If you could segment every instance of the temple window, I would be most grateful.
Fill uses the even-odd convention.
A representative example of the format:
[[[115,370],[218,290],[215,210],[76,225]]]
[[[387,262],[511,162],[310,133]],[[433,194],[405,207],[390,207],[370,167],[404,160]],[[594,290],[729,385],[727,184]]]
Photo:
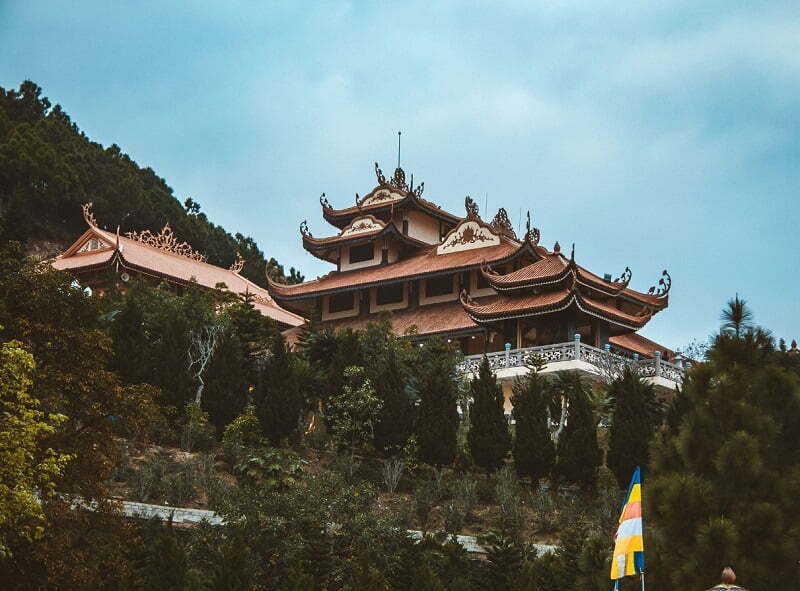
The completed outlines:
[[[380,306],[390,304],[400,303],[404,301],[404,294],[405,292],[403,283],[396,284],[380,287],[376,289],[376,298],[375,303]]]
[[[425,295],[427,298],[453,294],[453,276],[449,275],[444,276],[425,279]]]
[[[338,294],[329,296],[328,301],[328,312],[332,314],[349,311],[353,309],[355,305],[355,301],[354,292]]]
[[[368,243],[356,246],[351,246],[349,252],[349,261],[351,264],[373,260],[374,254],[374,243]]]

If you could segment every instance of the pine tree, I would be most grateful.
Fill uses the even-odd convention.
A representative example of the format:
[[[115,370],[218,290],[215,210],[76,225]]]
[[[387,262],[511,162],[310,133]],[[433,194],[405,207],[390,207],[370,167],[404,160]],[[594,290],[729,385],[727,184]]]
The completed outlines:
[[[128,384],[134,384],[149,381],[150,371],[149,360],[150,344],[145,328],[145,321],[142,309],[134,294],[130,294],[125,299],[121,309],[114,317],[110,332],[113,344],[113,350],[112,369],[116,371],[122,382]]]
[[[612,381],[608,387],[610,396],[615,400],[612,421],[607,462],[621,489],[626,487],[634,470],[638,465],[645,469],[649,464],[649,446],[654,434],[655,426],[653,411],[655,396],[653,386],[644,382],[627,366],[621,375]]]
[[[139,567],[136,574],[137,582],[137,588],[148,591],[187,590],[191,588],[192,575],[189,568],[186,552],[171,521],[164,524],[156,519],[145,527],[146,540],[143,546],[144,554],[141,558]]]
[[[294,366],[295,362],[283,336],[279,332],[273,339],[269,357],[262,370],[255,394],[255,402],[256,412],[265,434],[272,446],[278,446],[282,440],[297,430],[303,403],[300,388]]]
[[[242,346],[236,334],[231,330],[227,330],[220,338],[205,373],[205,387],[201,407],[209,413],[210,422],[216,427],[218,434],[221,434],[226,426],[241,413],[247,403],[248,390],[247,365],[242,352]]]
[[[472,401],[470,412],[470,429],[467,438],[471,455],[476,464],[490,474],[502,466],[511,445],[511,439],[506,418],[504,412],[504,397],[489,364],[488,358],[484,356],[480,366],[478,376],[470,383],[470,390]]]
[[[541,365],[530,366],[528,374],[514,383],[512,398],[513,414],[515,421],[515,436],[513,450],[514,463],[518,475],[530,477],[534,483],[550,475],[555,461],[555,448],[547,424],[547,407],[548,385],[544,377],[539,373]]]
[[[387,455],[394,455],[405,445],[412,433],[414,416],[414,409],[412,399],[406,387],[407,375],[395,348],[390,346],[383,357],[377,360],[377,367],[367,373],[373,376],[371,380],[382,403],[374,431],[374,443],[377,449],[382,449]]]
[[[557,391],[565,393],[568,401],[568,417],[566,425],[558,441],[555,474],[566,482],[577,484],[585,490],[590,490],[594,488],[597,476],[597,470],[602,460],[602,452],[598,445],[596,425],[588,397],[587,387],[576,372],[559,372],[554,385]]]
[[[425,344],[421,356],[416,384],[420,402],[416,429],[417,441],[419,445],[419,456],[422,461],[438,468],[452,463],[456,455],[459,418],[457,407],[458,388],[455,378],[455,367],[456,359],[454,350],[438,338]]]
[[[664,572],[664,588],[692,588],[716,579],[722,565],[732,564],[741,580],[755,582],[761,589],[778,588],[786,583],[787,573],[796,572],[800,540],[794,533],[800,530],[800,467],[797,462],[800,457],[800,386],[796,375],[782,367],[767,332],[759,328],[730,328],[726,322],[709,353],[707,362],[693,367],[684,383],[684,411],[674,426],[663,429],[653,446],[650,481],[645,483],[645,510],[657,527],[651,528],[652,570]]]

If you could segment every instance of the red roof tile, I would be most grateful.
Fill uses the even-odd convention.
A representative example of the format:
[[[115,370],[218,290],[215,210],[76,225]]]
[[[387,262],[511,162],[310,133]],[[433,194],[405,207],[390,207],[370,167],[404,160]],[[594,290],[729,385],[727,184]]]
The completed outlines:
[[[654,351],[658,350],[665,354],[664,358],[674,358],[675,352],[637,333],[629,333],[626,334],[609,337],[609,342],[613,345],[639,354],[648,357],[653,357]]]
[[[123,236],[119,236],[93,226],[90,230],[109,244],[116,244],[119,239],[119,253],[121,264],[145,271],[152,271],[164,276],[188,283],[194,280],[200,285],[209,288],[214,288],[220,284],[224,284],[228,290],[239,294],[252,293],[263,300],[256,307],[267,316],[285,324],[296,326],[304,322],[303,318],[278,306],[266,290],[238,274],[230,270],[152,247]],[[71,254],[72,247],[52,262],[53,267],[60,270],[78,270],[109,263],[116,253],[114,248],[89,253]],[[78,242],[83,242],[83,236]]]
[[[284,285],[270,282],[270,291],[276,299],[297,299],[305,297],[311,297],[344,288],[360,288],[386,282],[410,279],[415,277],[448,271],[456,271],[478,267],[482,261],[497,261],[507,258],[519,250],[519,245],[505,239],[499,245],[440,255],[436,254],[436,248],[432,247],[425,251],[391,264],[340,272],[334,271],[320,278],[297,285]]]

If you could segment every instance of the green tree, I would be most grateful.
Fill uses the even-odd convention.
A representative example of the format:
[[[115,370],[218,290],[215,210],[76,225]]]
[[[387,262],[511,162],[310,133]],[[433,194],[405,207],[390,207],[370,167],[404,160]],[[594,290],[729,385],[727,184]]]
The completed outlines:
[[[364,367],[366,377],[370,380],[382,404],[374,431],[374,446],[388,455],[396,455],[406,444],[413,431],[415,413],[413,392],[409,385],[410,378],[417,359],[417,349],[409,341],[394,334],[389,318],[383,318],[378,322],[369,323],[359,336],[360,357],[365,360]]]
[[[218,434],[222,433],[226,425],[239,415],[247,403],[248,392],[247,365],[242,353],[242,346],[236,333],[232,330],[226,330],[220,337],[206,372],[204,392],[202,402],[202,408],[208,412],[210,421],[216,427]]]
[[[484,469],[489,474],[500,468],[503,464],[511,445],[511,439],[506,418],[504,412],[504,397],[489,364],[488,358],[484,356],[480,366],[478,376],[470,383],[470,393],[472,401],[470,409],[470,429],[468,435],[468,442],[471,455],[476,464]]]
[[[68,418],[58,414],[47,414],[41,410],[39,401],[30,395],[34,365],[33,357],[22,348],[18,341],[4,342],[0,348],[0,560],[11,551],[8,544],[10,537],[19,537],[29,540],[42,537],[44,529],[45,516],[37,492],[46,497],[52,495],[56,484],[71,456],[43,446],[43,440]]]
[[[649,465],[649,446],[655,432],[655,418],[652,413],[656,398],[653,386],[644,382],[627,366],[621,375],[612,381],[608,387],[609,395],[615,399],[607,460],[608,466],[614,474],[620,488],[626,487],[634,470],[638,465],[646,469]]]
[[[737,338],[741,337],[745,332],[753,327],[753,315],[745,300],[739,298],[737,293],[734,298],[730,299],[722,312],[720,317],[722,321],[722,333],[734,336]]]
[[[540,374],[541,364],[533,364],[525,376],[516,380],[513,387],[512,401],[515,424],[515,436],[513,448],[514,463],[518,475],[530,477],[534,483],[550,475],[555,461],[555,449],[547,423],[548,385],[544,377]]]
[[[800,530],[800,441],[796,435],[800,426],[800,388],[797,375],[783,368],[768,333],[756,327],[733,330],[724,325],[708,354],[708,361],[691,369],[683,385],[683,413],[660,431],[654,444],[650,479],[645,489],[645,508],[654,525],[649,529],[653,558],[651,571],[664,573],[651,579],[658,589],[698,586],[716,578],[722,565],[732,564],[741,579],[756,582],[764,589],[784,585],[787,573],[795,572],[800,542],[793,532]]]
[[[125,298],[122,308],[114,317],[110,332],[113,343],[113,358],[111,367],[125,384],[135,384],[149,381],[151,347],[146,333],[144,315],[140,305],[134,295]]]
[[[597,477],[597,470],[602,460],[602,452],[599,447],[597,437],[597,429],[590,403],[586,386],[577,372],[559,372],[552,386],[560,395],[565,395],[568,403],[568,419],[558,441],[557,456],[554,473],[564,481],[580,485],[585,490],[593,490]]]
[[[284,337],[278,332],[273,338],[270,352],[263,366],[257,387],[254,393],[256,412],[265,435],[273,446],[278,446],[281,440],[296,432],[303,404],[301,384],[297,374],[297,362],[294,356],[289,350]]]
[[[452,463],[455,457],[457,448],[457,433],[460,420],[457,407],[458,387],[455,376],[455,368],[457,355],[454,349],[439,339],[434,339],[425,344],[422,350],[415,384],[420,402],[416,430],[417,441],[419,445],[419,456],[422,461],[438,468]]]
[[[374,435],[374,428],[382,402],[376,395],[373,387],[362,368],[355,366],[346,369],[344,373],[346,383],[341,394],[329,398],[327,409],[333,431],[343,447],[348,451],[350,458],[350,467],[352,471],[353,459],[356,450],[372,439]]]

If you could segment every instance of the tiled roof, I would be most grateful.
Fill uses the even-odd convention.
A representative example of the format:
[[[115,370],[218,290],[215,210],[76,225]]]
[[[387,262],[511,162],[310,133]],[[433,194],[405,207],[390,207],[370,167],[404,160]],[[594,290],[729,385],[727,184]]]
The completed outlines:
[[[666,354],[664,357],[674,358],[675,352],[637,333],[629,333],[626,334],[609,337],[609,342],[613,345],[639,354],[648,357],[653,357],[654,351],[658,350],[662,351],[662,354]]]
[[[651,314],[639,316],[624,312],[605,302],[584,296],[574,288],[564,288],[534,295],[530,293],[512,296],[501,295],[479,302],[462,301],[464,308],[474,320],[482,322],[493,322],[498,320],[531,316],[564,310],[574,305],[586,313],[598,316],[629,328],[638,329],[649,321]]]
[[[345,235],[339,235],[323,238],[316,238],[307,234],[303,234],[303,245],[306,250],[312,251],[322,249],[332,248],[341,245],[351,243],[359,243],[376,239],[386,236],[392,236],[402,242],[418,248],[426,248],[430,245],[400,232],[394,223],[389,222],[382,227],[373,230]]]
[[[231,270],[168,252],[92,226],[90,230],[109,244],[116,244],[119,239],[119,255],[121,264],[146,272],[150,271],[186,283],[193,281],[204,287],[213,288],[220,284],[224,284],[228,290],[239,294],[250,293],[258,297],[262,300],[256,307],[267,316],[290,326],[297,326],[304,322],[303,318],[278,306],[266,290]],[[82,254],[70,254],[71,248],[52,262],[53,267],[60,270],[78,270],[110,263],[117,252],[114,248]],[[82,236],[79,242],[84,241]]]
[[[379,211],[383,209],[399,208],[409,204],[414,204],[419,208],[436,216],[444,218],[453,223],[458,223],[462,218],[443,209],[435,203],[422,198],[402,189],[395,188],[391,188],[392,191],[406,193],[406,196],[399,200],[391,201],[375,202],[364,206],[358,205],[340,209],[329,208],[323,207],[323,217],[328,221],[335,224],[336,221],[343,220],[359,215]],[[378,187],[371,192],[373,192],[384,187]]]
[[[553,253],[540,260],[525,266],[515,271],[502,275],[498,275],[490,273],[483,274],[492,286],[498,289],[537,285],[562,278],[566,273],[570,264],[559,253]]]
[[[394,332],[400,336],[413,327],[416,327],[416,334],[428,336],[438,334],[480,329],[467,314],[459,301],[422,306],[410,309],[392,312],[389,316]],[[326,322],[326,327],[364,329],[369,322],[375,322],[380,319],[380,315],[372,315],[365,318],[344,319],[332,322]]]
[[[360,288],[391,281],[404,280],[420,276],[449,271],[454,272],[470,268],[476,268],[484,261],[490,262],[503,260],[517,252],[520,247],[517,243],[504,239],[499,245],[440,255],[436,254],[435,246],[420,253],[391,264],[340,272],[334,271],[320,278],[297,285],[284,285],[271,282],[269,286],[270,291],[276,299],[297,299],[319,295],[344,288]]]
[[[509,291],[558,283],[571,272],[571,263],[561,253],[552,253],[547,255],[542,259],[505,275],[484,274],[489,283],[498,291]],[[665,308],[669,302],[667,297],[642,293],[627,287],[627,283],[621,282],[608,281],[578,265],[574,265],[576,279],[582,284],[596,289],[606,294],[615,296],[621,294],[626,298],[651,307],[658,310]]]

